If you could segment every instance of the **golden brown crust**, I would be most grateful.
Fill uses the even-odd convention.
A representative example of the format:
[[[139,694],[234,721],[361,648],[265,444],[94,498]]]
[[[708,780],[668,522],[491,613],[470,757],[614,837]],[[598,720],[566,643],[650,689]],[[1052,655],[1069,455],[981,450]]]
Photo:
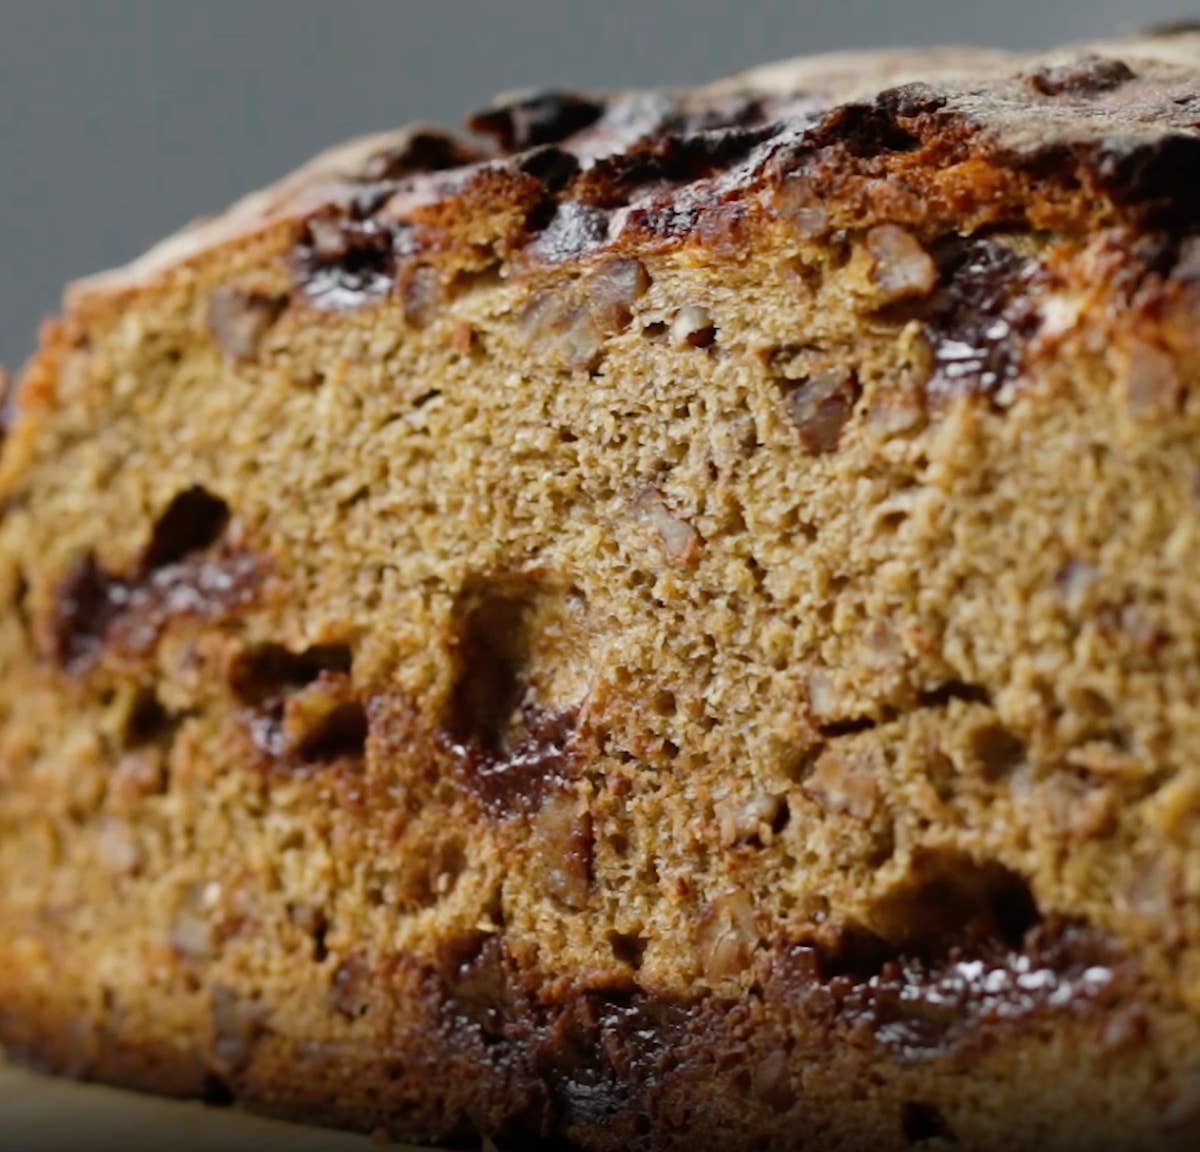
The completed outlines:
[[[471,117],[470,128],[493,141],[490,148],[423,126],[367,137],[327,151],[275,186],[249,196],[219,217],[192,225],[127,268],[76,284],[73,300],[137,287],[221,244],[246,241],[276,224],[298,222],[329,209],[360,211],[364,202],[398,224],[434,217],[459,240],[479,215],[504,217],[506,200],[550,196],[556,204],[612,205],[624,210],[593,220],[568,212],[568,221],[539,201],[530,237],[541,255],[584,256],[609,243],[634,245],[646,210],[688,219],[706,204],[751,194],[763,184],[806,165],[813,150],[845,150],[859,159],[883,161],[892,149],[961,147],[967,137],[974,157],[1030,166],[1067,185],[1085,179],[1118,201],[1145,209],[1164,197],[1184,202],[1196,119],[1190,107],[1199,33],[1114,41],[1037,58],[966,49],[835,54],[772,65],[693,92],[583,96],[551,92],[520,95]]]

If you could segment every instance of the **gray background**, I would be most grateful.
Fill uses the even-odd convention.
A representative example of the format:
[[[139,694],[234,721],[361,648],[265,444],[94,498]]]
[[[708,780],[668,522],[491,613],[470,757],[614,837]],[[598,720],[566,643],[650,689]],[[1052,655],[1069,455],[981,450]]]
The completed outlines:
[[[717,3],[704,0],[427,0],[0,0],[0,364],[16,367],[30,351],[39,319],[55,309],[62,285],[72,277],[124,261],[191,217],[212,212],[342,137],[418,119],[455,122],[498,90],[552,83],[603,86],[698,81],[769,59],[830,48],[949,41],[1024,48],[1110,33],[1188,14],[1187,0],[811,0]]]

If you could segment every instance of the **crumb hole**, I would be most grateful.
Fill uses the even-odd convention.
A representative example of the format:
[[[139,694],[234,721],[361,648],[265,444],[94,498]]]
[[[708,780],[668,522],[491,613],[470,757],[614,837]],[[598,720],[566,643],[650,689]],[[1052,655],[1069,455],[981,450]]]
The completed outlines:
[[[175,563],[188,554],[206,549],[216,542],[228,523],[229,509],[225,502],[202,487],[192,486],[174,497],[155,523],[150,540],[143,555],[143,566],[147,571]]]
[[[990,695],[984,686],[960,681],[951,681],[927,690],[923,690],[918,693],[917,702],[922,707],[942,707],[955,700],[971,703],[991,704]]]
[[[663,717],[674,716],[677,710],[677,702],[674,693],[668,690],[658,690],[653,694],[651,705],[654,712]]]
[[[530,652],[530,621],[532,602],[526,589],[499,586],[468,590],[459,609],[462,622],[457,651],[458,679],[454,690],[450,731],[457,741],[475,744],[491,754],[505,752],[513,720],[525,691],[525,678]]]
[[[939,1140],[955,1143],[957,1139],[939,1109],[930,1104],[917,1101],[906,1101],[903,1106],[901,1116],[901,1124],[903,1135],[909,1143],[916,1144]]]
[[[942,956],[955,947],[997,942],[1011,948],[1019,947],[1027,932],[1041,921],[1040,914],[1027,880],[994,861],[980,862],[955,852],[925,853],[914,858],[912,879],[880,899],[872,909],[870,920],[873,931],[895,948],[926,958]]]
[[[818,731],[822,737],[831,738],[856,734],[873,729],[877,726],[877,722],[869,717],[857,717],[834,721],[819,726]]]
[[[994,782],[1005,777],[1025,759],[1025,744],[1014,734],[1001,724],[994,723],[977,728],[971,732],[968,743],[969,753],[974,763],[980,770],[987,781]]]
[[[27,631],[30,623],[28,607],[29,585],[28,579],[23,571],[18,571],[15,581],[11,601],[15,615]]]
[[[641,970],[647,945],[647,941],[639,935],[614,932],[609,935],[610,944],[615,958],[635,971]]]
[[[174,726],[175,719],[160,701],[151,687],[141,687],[136,692],[129,706],[122,733],[123,744],[128,748],[136,748],[169,736]]]
[[[229,673],[230,687],[237,698],[245,704],[256,705],[314,681],[322,672],[349,673],[352,666],[352,653],[349,645],[337,643],[311,646],[296,654],[283,645],[267,643],[249,648],[238,654],[232,662]]]
[[[311,762],[324,762],[347,757],[360,758],[364,755],[368,729],[368,721],[364,707],[357,699],[345,699],[338,702],[311,724],[297,744],[296,753],[300,759]]]

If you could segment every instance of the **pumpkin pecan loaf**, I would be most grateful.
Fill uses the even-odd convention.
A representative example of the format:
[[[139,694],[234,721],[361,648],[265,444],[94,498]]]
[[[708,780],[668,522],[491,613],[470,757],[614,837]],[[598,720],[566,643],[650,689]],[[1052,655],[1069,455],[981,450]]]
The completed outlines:
[[[114,273],[75,285],[7,401],[0,492],[0,1041],[16,1056],[54,1071],[407,1138],[588,1149],[1195,1148],[1200,1111],[1200,36],[1184,30],[1034,58],[965,51],[830,56],[791,63],[690,92],[515,96],[471,118],[472,139],[421,129],[348,145]]]

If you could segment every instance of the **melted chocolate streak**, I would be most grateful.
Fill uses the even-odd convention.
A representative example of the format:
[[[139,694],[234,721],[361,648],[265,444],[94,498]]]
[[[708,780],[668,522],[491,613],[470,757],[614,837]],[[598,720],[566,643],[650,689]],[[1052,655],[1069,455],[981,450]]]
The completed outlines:
[[[573,712],[545,712],[529,707],[524,714],[525,733],[509,747],[490,751],[474,740],[461,741],[445,736],[444,743],[468,789],[492,815],[502,816],[518,811],[534,811],[548,794],[567,786],[572,775],[574,725],[576,717]]]
[[[249,600],[260,575],[260,561],[252,555],[225,549],[214,555],[194,554],[129,579],[105,573],[90,555],[81,559],[60,584],[50,628],[52,653],[61,667],[70,672],[86,671],[108,647],[133,655],[149,652],[169,619],[185,616],[214,617]]]
[[[720,1093],[722,1078],[760,1064],[769,1053],[841,1042],[853,1051],[872,1043],[902,1061],[954,1058],[1011,1026],[1037,1036],[1039,1022],[1098,1010],[1127,978],[1102,939],[1080,925],[1038,925],[1015,947],[981,945],[973,955],[954,951],[940,961],[886,960],[871,970],[843,972],[845,957],[811,945],[782,946],[762,962],[757,982],[742,999],[715,995],[695,1000],[670,999],[635,988],[578,989],[539,1003],[521,979],[500,936],[466,938],[448,951],[439,971],[429,973],[429,992],[447,1055],[487,1069],[504,1088],[507,1108],[533,1101],[532,1114],[508,1114],[498,1126],[528,1131],[568,1133],[573,1125],[623,1124],[654,1110],[654,1100],[678,1077],[689,1092],[699,1070],[707,1089]],[[781,1071],[767,1103],[776,1111],[787,1111],[803,1100],[790,1071]],[[802,1063],[797,1053],[787,1062],[790,1068]]]

